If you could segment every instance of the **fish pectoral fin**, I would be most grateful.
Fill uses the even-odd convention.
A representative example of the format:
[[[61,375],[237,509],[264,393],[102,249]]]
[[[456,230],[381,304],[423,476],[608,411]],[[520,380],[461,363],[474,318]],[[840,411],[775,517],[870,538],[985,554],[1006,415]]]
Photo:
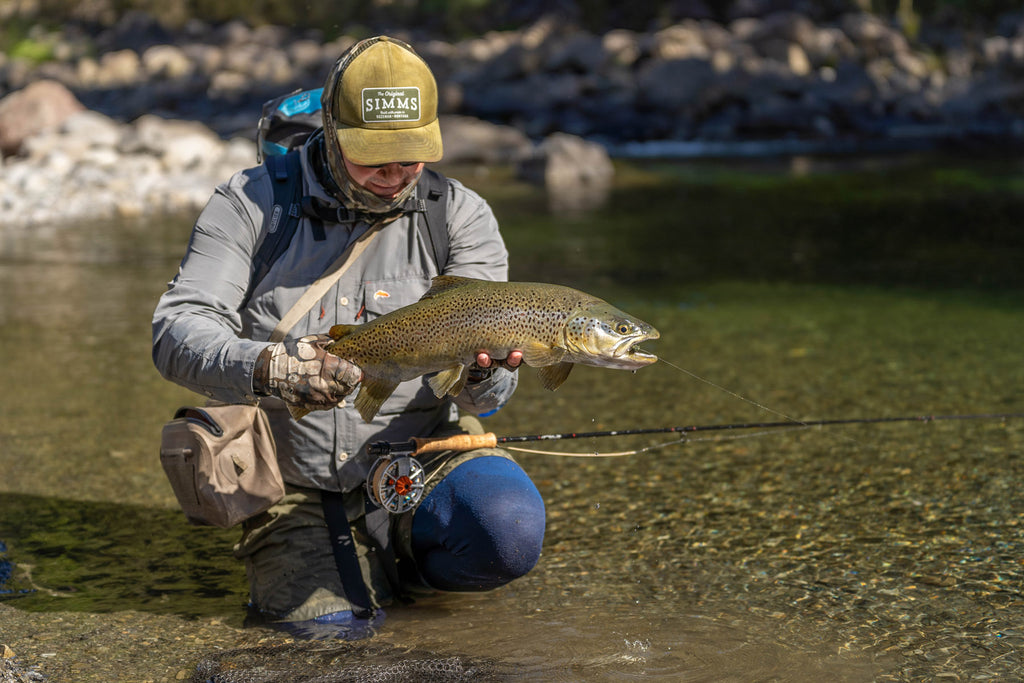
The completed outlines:
[[[562,362],[555,364],[539,368],[539,375],[542,386],[547,389],[553,391],[557,389],[567,378],[574,364],[569,362]]]
[[[354,402],[355,407],[365,422],[371,422],[385,400],[395,391],[399,382],[383,378],[366,376],[364,370],[364,377],[360,385],[359,393]]]
[[[538,367],[551,366],[561,362],[566,353],[564,349],[550,346],[540,342],[525,344],[522,349],[523,355],[523,362],[532,367]]]
[[[347,324],[339,324],[331,327],[327,334],[335,340],[341,339],[357,330],[361,325]]]
[[[420,300],[426,300],[434,297],[448,290],[464,286],[475,279],[451,275],[440,275],[433,278],[431,282],[431,286],[426,293],[422,296]]]
[[[442,398],[447,395],[454,396],[458,395],[464,389],[468,376],[468,366],[460,364],[444,370],[429,378],[428,383],[437,398]]]

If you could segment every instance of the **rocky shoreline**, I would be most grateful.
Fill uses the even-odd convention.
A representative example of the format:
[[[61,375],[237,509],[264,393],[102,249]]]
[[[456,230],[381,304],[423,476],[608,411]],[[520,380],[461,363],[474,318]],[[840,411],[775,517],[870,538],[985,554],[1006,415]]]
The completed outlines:
[[[896,27],[871,14],[853,11],[826,18],[787,11],[735,18],[727,23],[692,17],[663,29],[643,33],[617,29],[597,35],[547,17],[524,28],[457,42],[404,34],[433,66],[441,88],[447,163],[521,164],[524,177],[539,182],[606,186],[611,170],[606,160],[595,162],[595,148],[612,157],[688,157],[904,150],[982,144],[1003,150],[1024,146],[1024,12],[1004,16],[990,32],[982,33],[942,25],[924,26],[913,43]],[[254,132],[261,102],[292,89],[318,87],[336,57],[355,40],[347,35],[326,43],[316,31],[297,32],[274,26],[251,28],[236,21],[219,27],[192,22],[172,35],[145,15],[131,14],[105,32],[91,36],[73,28],[35,35],[36,42],[50,44],[55,59],[41,63],[0,55],[0,226],[22,226],[62,220],[191,211],[205,203],[214,184],[255,161]],[[572,174],[579,158],[587,158],[587,177]]]

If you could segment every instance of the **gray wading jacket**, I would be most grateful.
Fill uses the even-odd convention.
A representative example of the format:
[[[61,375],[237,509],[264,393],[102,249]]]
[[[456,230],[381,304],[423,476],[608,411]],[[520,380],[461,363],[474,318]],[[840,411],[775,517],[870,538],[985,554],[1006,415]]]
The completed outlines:
[[[367,226],[363,224],[324,224],[326,240],[316,241],[308,218],[304,218],[287,251],[279,258],[241,311],[265,214],[273,205],[272,182],[263,165],[236,173],[227,183],[219,186],[199,216],[178,273],[158,303],[153,320],[153,359],[162,376],[217,401],[255,403],[252,385],[254,363],[276,325],[303,293]],[[430,434],[439,423],[458,414],[451,400],[437,400],[422,377],[401,384],[370,425],[363,422],[349,400],[344,408],[313,412],[297,422],[291,419],[283,402],[273,397],[260,400],[270,417],[284,479],[293,485],[348,492],[363,483],[371,463],[365,445],[377,440],[401,440]],[[438,272],[430,247],[414,224],[417,217],[409,214],[384,227],[350,269],[287,335],[293,338],[327,331],[333,324],[364,322],[418,300]],[[444,273],[493,280],[507,280],[507,253],[492,211],[480,196],[450,178],[447,214],[450,250]],[[470,413],[481,414],[498,408],[509,399],[516,386],[516,374],[499,368],[488,379],[468,386],[453,402]],[[331,201],[309,167],[308,150],[302,152],[304,194]]]

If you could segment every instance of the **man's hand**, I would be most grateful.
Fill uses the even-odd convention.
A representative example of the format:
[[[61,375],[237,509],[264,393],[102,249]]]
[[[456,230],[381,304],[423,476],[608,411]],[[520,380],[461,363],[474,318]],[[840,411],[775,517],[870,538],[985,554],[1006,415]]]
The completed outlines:
[[[470,383],[479,382],[489,378],[493,372],[493,367],[503,367],[509,370],[516,370],[522,362],[522,352],[518,350],[512,350],[506,359],[495,359],[485,352],[477,352],[475,364],[470,367],[468,378]]]
[[[499,366],[511,370],[517,369],[522,362],[522,351],[516,350],[512,350],[506,359],[493,359],[485,352],[479,352],[476,356],[476,364],[480,367],[485,369],[494,366]]]
[[[268,347],[259,355],[254,373],[254,385],[265,394],[278,396],[292,407],[305,410],[325,410],[335,407],[349,394],[353,391],[362,378],[362,371],[355,364],[328,353],[325,347],[333,341],[328,335],[310,335],[296,340],[288,340]]]

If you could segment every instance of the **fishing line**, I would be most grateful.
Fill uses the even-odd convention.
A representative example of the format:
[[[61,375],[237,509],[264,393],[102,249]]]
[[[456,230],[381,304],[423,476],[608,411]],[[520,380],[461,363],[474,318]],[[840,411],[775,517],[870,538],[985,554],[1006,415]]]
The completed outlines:
[[[780,412],[731,390],[699,375],[659,357],[658,360],[683,373],[692,378],[767,412],[783,418],[793,423],[800,425],[804,425],[804,423],[784,413]]]
[[[686,443],[708,442],[712,441],[717,442],[723,441],[755,438],[769,434],[769,430],[756,433],[697,438],[685,437],[667,442],[652,445],[628,451],[612,452],[566,452],[532,449],[506,445],[505,449],[524,453],[568,457],[590,458],[603,457],[616,457],[637,455],[675,445]],[[803,427],[792,424],[791,429],[803,429]]]
[[[659,357],[658,360],[683,373],[692,378],[697,380],[766,412],[781,417],[797,426],[808,426],[804,422],[792,417],[787,414],[769,407],[765,405],[720,385],[693,372]],[[843,439],[861,446],[861,442],[847,435],[839,435]]]

